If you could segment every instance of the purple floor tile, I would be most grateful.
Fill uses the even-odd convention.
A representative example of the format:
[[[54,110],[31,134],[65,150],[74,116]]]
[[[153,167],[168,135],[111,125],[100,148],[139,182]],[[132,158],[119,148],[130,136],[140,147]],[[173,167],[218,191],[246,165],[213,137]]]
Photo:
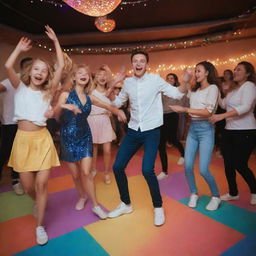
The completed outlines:
[[[46,209],[45,225],[50,239],[54,238],[87,225],[100,220],[91,210],[92,204],[89,199],[84,209],[80,211],[75,210],[75,205],[78,199],[77,193],[75,189],[71,189],[55,193],[49,195],[48,202],[47,211]]]
[[[176,200],[179,200],[189,196],[190,193],[189,190],[185,176],[185,175],[184,171],[180,171],[172,174],[168,176],[169,177],[160,181],[159,181],[161,193],[166,195]]]
[[[61,161],[61,166],[52,168],[50,175],[51,178],[53,178],[65,175],[70,173],[68,169],[68,167],[66,163],[62,162]]]

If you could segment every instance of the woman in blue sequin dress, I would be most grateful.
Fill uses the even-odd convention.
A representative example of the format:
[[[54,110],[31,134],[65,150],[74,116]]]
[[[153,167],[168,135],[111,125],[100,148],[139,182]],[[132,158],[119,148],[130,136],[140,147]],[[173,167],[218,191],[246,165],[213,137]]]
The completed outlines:
[[[105,108],[118,116],[121,120],[126,121],[125,116],[122,111],[111,105],[103,102],[93,95],[89,96],[87,94],[90,90],[92,83],[91,75],[88,67],[84,65],[79,65],[74,70],[72,77],[72,83],[70,84],[70,88],[62,93],[59,98],[58,103],[54,110],[56,116],[60,115],[61,130],[60,143],[61,154],[60,155],[61,160],[66,161],[71,173],[77,190],[79,195],[79,199],[75,206],[76,210],[82,210],[87,200],[86,191],[91,199],[93,204],[92,210],[99,218],[104,219],[107,217],[106,213],[102,210],[97,201],[96,197],[93,177],[91,173],[92,156],[93,148],[91,131],[87,121],[87,118],[91,110],[91,104]]]

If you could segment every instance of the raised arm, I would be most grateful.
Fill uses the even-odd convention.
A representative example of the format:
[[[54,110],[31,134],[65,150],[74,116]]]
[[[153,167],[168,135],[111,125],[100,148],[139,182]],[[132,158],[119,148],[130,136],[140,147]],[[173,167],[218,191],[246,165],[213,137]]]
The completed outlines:
[[[49,38],[53,41],[55,47],[57,60],[57,67],[54,73],[54,76],[52,82],[52,88],[54,92],[56,90],[61,79],[61,75],[65,65],[64,60],[64,58],[62,50],[57,37],[54,31],[50,26],[46,25],[45,27],[46,31],[45,32]]]
[[[181,93],[186,93],[188,89],[189,85],[189,81],[191,80],[192,75],[192,71],[188,69],[186,69],[183,74],[183,82],[181,82],[181,84],[178,88]]]
[[[32,48],[31,44],[31,40],[25,37],[22,37],[13,51],[7,60],[5,64],[5,66],[7,73],[9,79],[11,83],[14,88],[18,88],[18,87],[20,83],[20,79],[16,72],[14,68],[14,65],[17,59],[17,58],[21,52],[25,52],[30,50]]]

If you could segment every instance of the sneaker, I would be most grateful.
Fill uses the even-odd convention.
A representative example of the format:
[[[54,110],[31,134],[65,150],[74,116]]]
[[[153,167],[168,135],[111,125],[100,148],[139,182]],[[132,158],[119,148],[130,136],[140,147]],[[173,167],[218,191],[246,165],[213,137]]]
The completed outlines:
[[[154,208],[154,225],[156,226],[160,226],[164,224],[165,222],[165,216],[164,211],[162,207],[158,208]]]
[[[232,196],[228,193],[225,194],[221,196],[220,195],[220,199],[224,201],[237,200],[239,199],[239,195],[235,196]]]
[[[180,157],[177,163],[179,165],[183,165],[184,163],[184,157]]]
[[[115,218],[121,215],[131,213],[133,210],[133,206],[131,205],[126,205],[125,203],[121,202],[116,209],[108,213],[108,217],[111,218]]]
[[[194,208],[197,206],[197,202],[199,198],[200,197],[196,194],[191,194],[188,204],[189,207]]]
[[[102,208],[98,205],[96,207],[95,205],[92,209],[93,213],[97,215],[100,219],[106,219],[108,216],[107,215]]]
[[[47,243],[48,241],[48,236],[43,226],[38,226],[36,229],[36,240],[39,245],[43,245]]]
[[[24,190],[20,182],[19,182],[13,185],[14,192],[15,190],[16,195],[23,195],[24,194]]]
[[[79,199],[75,206],[75,209],[79,211],[83,209],[84,209],[85,204],[88,198],[87,197],[85,198],[79,198]]]
[[[157,176],[158,181],[159,180],[161,180],[167,178],[168,176],[166,173],[162,172]]]
[[[251,194],[251,198],[250,203],[252,205],[256,205],[256,194]]]
[[[111,179],[109,174],[106,174],[104,177],[104,183],[108,185],[109,184],[111,183]]]
[[[212,211],[217,210],[221,202],[221,199],[218,197],[212,197],[210,201],[206,207],[207,210]]]

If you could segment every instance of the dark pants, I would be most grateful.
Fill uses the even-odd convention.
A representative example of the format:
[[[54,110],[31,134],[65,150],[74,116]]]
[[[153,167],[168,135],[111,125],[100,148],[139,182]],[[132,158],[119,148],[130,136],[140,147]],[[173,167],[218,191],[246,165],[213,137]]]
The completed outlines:
[[[168,169],[168,162],[166,148],[166,142],[168,142],[174,145],[179,151],[181,156],[184,157],[184,148],[180,141],[178,140],[177,135],[179,119],[179,117],[178,113],[172,113],[164,114],[164,122],[163,126],[160,127],[160,141],[158,149],[162,166],[162,171],[166,173],[167,175]]]
[[[13,143],[16,133],[17,129],[17,125],[15,124],[11,125],[2,125],[1,128],[1,135],[0,154],[0,179],[1,177],[4,164],[9,160],[9,159]],[[18,182],[13,180],[16,180],[19,178],[19,174],[12,169],[11,174],[13,181],[13,185],[14,184]]]
[[[142,146],[144,146],[144,152],[142,166],[142,172],[147,182],[149,188],[153,203],[154,207],[162,207],[162,200],[161,196],[158,182],[154,170],[154,165],[156,157],[159,141],[160,133],[160,129],[158,128],[142,132],[140,130],[136,131],[129,128],[127,133],[124,138],[122,142],[118,152],[116,158],[113,168],[114,172],[120,195],[121,201],[126,204],[130,204],[130,198],[129,194],[127,177],[125,173],[125,169],[129,161],[132,157],[138,150]]]
[[[229,187],[229,193],[232,197],[238,195],[238,192],[236,180],[236,170],[239,172],[249,186],[251,193],[256,194],[256,180],[254,175],[252,171],[248,166],[248,161],[251,154],[253,150],[256,145],[256,130],[225,130],[224,132],[222,144],[222,149],[225,167],[225,172]]]

